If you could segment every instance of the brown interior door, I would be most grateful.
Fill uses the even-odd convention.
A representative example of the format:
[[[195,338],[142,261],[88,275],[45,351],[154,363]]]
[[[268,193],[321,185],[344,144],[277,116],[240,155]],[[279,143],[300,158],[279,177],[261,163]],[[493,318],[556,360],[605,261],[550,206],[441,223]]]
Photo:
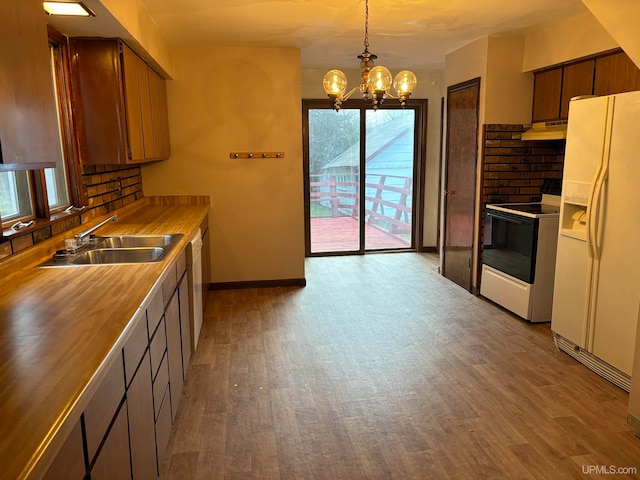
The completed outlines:
[[[474,238],[475,183],[476,174],[480,78],[449,87],[447,94],[447,150],[445,169],[445,188],[443,250],[442,272],[444,276],[466,289],[471,290],[472,255]]]

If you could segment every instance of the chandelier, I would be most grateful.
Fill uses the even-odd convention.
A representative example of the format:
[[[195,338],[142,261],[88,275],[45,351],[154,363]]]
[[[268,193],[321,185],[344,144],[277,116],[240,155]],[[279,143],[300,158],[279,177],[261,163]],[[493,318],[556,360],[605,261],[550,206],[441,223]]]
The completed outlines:
[[[393,79],[393,86],[398,96],[393,96],[390,92],[392,81],[392,74],[385,66],[374,66],[374,61],[378,56],[369,52],[368,27],[368,19],[369,15],[368,0],[365,0],[365,21],[364,52],[359,55],[361,72],[361,79],[362,83],[345,94],[347,86],[347,77],[342,71],[335,69],[328,71],[323,78],[323,86],[331,101],[335,110],[339,111],[343,102],[348,100],[358,87],[364,99],[372,101],[374,111],[380,106],[387,97],[398,99],[404,108],[406,101],[414,90],[417,83],[416,75],[412,72],[407,70],[400,71]]]

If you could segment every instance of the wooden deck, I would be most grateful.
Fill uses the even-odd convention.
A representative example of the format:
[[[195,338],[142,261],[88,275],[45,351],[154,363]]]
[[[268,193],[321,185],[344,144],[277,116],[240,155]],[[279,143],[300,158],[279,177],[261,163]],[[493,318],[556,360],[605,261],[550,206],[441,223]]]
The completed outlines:
[[[311,218],[311,251],[315,253],[328,252],[355,251],[359,250],[359,224],[358,219],[347,216],[341,217],[321,217]],[[365,228],[365,244],[367,250],[410,248],[410,243],[398,236],[390,234],[375,227],[367,224]]]

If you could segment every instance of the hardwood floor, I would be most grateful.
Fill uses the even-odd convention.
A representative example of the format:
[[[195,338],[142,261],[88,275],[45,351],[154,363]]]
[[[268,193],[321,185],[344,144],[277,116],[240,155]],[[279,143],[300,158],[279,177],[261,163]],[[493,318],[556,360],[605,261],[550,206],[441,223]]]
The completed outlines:
[[[548,324],[529,324],[481,298],[476,298],[437,273],[437,258],[430,254],[404,253],[307,259],[307,287],[217,291],[209,293],[200,344],[194,357],[166,455],[163,479],[539,479],[640,478],[640,441],[626,425],[628,395],[554,347]],[[632,474],[610,476],[611,468],[624,468]]]

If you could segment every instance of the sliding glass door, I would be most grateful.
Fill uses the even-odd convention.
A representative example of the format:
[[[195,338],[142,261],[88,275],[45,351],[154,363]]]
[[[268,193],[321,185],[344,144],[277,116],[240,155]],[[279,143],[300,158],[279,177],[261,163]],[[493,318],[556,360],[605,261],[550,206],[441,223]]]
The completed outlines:
[[[376,111],[366,108],[364,102],[356,108],[344,108],[336,112],[317,102],[304,102],[305,126],[305,194],[307,233],[307,255],[359,253],[381,250],[413,249],[415,245],[414,211],[416,202],[417,145],[420,145],[417,112],[414,108],[399,109],[387,108]]]
[[[361,249],[359,219],[360,211],[360,111],[345,109],[338,112],[328,109],[313,109],[308,111],[309,151],[308,172],[308,198],[311,240],[311,253],[338,252],[356,252]]]

